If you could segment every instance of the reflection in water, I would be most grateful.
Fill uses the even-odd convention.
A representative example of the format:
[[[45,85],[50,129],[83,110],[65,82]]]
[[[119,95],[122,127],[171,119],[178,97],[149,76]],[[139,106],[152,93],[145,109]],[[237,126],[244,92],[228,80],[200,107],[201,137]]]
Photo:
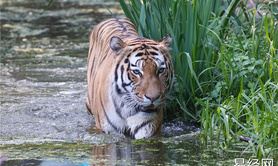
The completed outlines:
[[[100,165],[153,165],[157,165],[164,164],[163,147],[162,143],[160,142],[155,142],[151,143],[146,143],[137,145],[137,144],[128,143],[122,144],[124,143],[118,144],[107,144],[95,146],[93,148],[92,154],[92,158],[90,162],[91,166]]]
[[[0,166],[89,166],[89,164],[82,164],[84,163],[79,164],[75,163],[76,164],[72,163],[68,163],[67,160],[62,160],[58,161],[54,160],[49,160],[45,159],[43,160],[14,160],[6,162],[5,162]]]
[[[22,166],[26,165],[53,166],[87,166],[110,165],[177,165],[181,164],[192,165],[229,165],[234,164],[234,159],[239,157],[247,159],[251,158],[249,153],[240,153],[247,147],[241,146],[236,149],[220,150],[210,145],[210,148],[204,147],[200,141],[199,134],[195,133],[189,133],[182,135],[167,138],[163,137],[158,140],[156,139],[152,140],[148,139],[137,140],[123,139],[121,141],[111,142],[105,142],[105,139],[109,139],[109,135],[105,135],[103,142],[83,144],[84,143],[64,143],[58,142],[37,144],[6,145],[1,147],[0,156],[6,156],[0,159],[2,162],[1,166]]]
[[[26,152],[24,155],[16,156],[19,158],[14,160],[14,156],[23,150],[21,148],[18,152],[18,148],[21,146],[10,148],[14,152],[9,154],[4,158],[0,158],[2,161],[1,166],[23,166],[27,165],[50,166],[79,166],[118,165],[165,165],[163,143],[159,141],[155,140],[139,140],[134,141],[126,140],[123,142],[104,144],[85,145],[71,144],[66,144],[62,145],[60,144],[54,145],[56,144],[40,145],[41,146],[35,145],[23,146]],[[4,149],[4,152],[8,149]]]

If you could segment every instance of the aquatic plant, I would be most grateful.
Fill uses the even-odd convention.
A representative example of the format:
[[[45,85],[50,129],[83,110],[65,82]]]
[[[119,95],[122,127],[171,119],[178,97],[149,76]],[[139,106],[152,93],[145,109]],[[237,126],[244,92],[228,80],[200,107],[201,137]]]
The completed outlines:
[[[223,147],[224,150],[244,136],[249,143],[246,149],[252,150],[257,157],[268,156],[274,156],[278,140],[277,126],[278,118],[278,68],[278,38],[277,18],[273,14],[277,9],[270,3],[266,5],[257,5],[252,13],[246,6],[247,1],[235,0],[220,1],[208,0],[190,0],[160,1],[152,0],[134,1],[118,0],[126,16],[134,22],[138,29],[139,33],[143,36],[155,39],[159,39],[169,32],[173,38],[172,53],[176,76],[173,90],[170,96],[166,118],[174,118],[181,117],[198,121],[202,124],[204,135],[203,139],[206,144],[208,143],[207,135],[212,143],[215,138],[218,146]],[[256,17],[257,9],[262,9],[268,12],[268,15]]]

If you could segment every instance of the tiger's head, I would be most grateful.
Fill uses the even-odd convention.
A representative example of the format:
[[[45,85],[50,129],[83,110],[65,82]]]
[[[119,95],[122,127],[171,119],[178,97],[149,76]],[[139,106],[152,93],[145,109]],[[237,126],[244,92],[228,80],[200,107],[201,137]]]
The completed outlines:
[[[139,38],[124,42],[118,37],[111,37],[110,46],[115,53],[114,58],[115,58],[114,83],[113,87],[118,96],[122,96],[125,100],[121,100],[116,99],[118,105],[129,107],[130,108],[125,110],[130,110],[132,111],[121,112],[122,117],[127,117],[137,113],[142,112],[148,114],[157,112],[159,107],[163,105],[165,100],[165,96],[172,84],[173,76],[173,68],[170,54],[169,53],[169,48],[172,38],[168,35],[159,41],[156,41],[144,38]],[[136,109],[129,109],[134,108]]]

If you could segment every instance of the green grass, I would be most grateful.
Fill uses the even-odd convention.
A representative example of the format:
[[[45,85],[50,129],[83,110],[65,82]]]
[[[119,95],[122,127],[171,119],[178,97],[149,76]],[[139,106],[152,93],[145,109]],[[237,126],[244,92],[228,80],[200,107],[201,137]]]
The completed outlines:
[[[207,139],[208,134],[213,141],[215,134],[217,137],[217,145],[222,138],[227,145],[235,144],[240,136],[244,136],[250,138],[250,142],[246,149],[252,149],[255,155],[259,157],[267,157],[277,155],[278,143],[278,87],[278,74],[277,39],[276,37],[278,29],[273,26],[274,18],[273,17],[263,17],[259,20],[252,19],[253,29],[250,33],[236,32],[230,33],[222,45],[219,54],[219,59],[215,64],[214,70],[218,74],[213,78],[215,86],[207,97],[197,99],[199,103],[203,106],[201,120],[203,126],[205,143]],[[206,82],[205,85],[210,86],[212,82]],[[267,31],[270,27],[271,32]],[[224,135],[221,139],[220,135]]]
[[[246,150],[250,150],[258,157],[273,157],[277,154],[278,144],[278,65],[278,25],[277,16],[273,16],[273,11],[277,12],[277,6],[258,4],[254,12],[250,12],[240,0],[217,1],[213,0],[177,0],[171,1],[165,0],[159,1],[153,0],[131,1],[118,0],[127,17],[134,22],[142,36],[159,40],[169,32],[173,39],[171,52],[175,70],[175,83],[169,98],[168,106],[165,117],[169,119],[181,117],[185,119],[192,119],[201,123],[203,132],[204,143],[215,144],[225,150],[239,141],[242,136],[247,137],[251,140],[246,145]],[[255,17],[256,9],[263,9],[271,13],[267,16]],[[241,2],[241,5],[236,9]]]

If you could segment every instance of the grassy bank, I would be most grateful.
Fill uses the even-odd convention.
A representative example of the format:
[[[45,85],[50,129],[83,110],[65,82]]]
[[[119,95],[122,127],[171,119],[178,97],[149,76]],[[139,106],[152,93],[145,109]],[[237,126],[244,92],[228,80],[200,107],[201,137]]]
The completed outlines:
[[[171,51],[175,70],[175,82],[172,92],[169,96],[168,108],[165,114],[166,118],[171,119],[179,117],[200,122],[203,130],[205,143],[214,141],[220,147],[227,149],[241,139],[247,141],[246,150],[250,150],[258,157],[272,157],[277,155],[278,143],[278,57],[278,18],[273,14],[277,12],[277,8],[270,2],[258,4],[252,9],[247,8],[245,1],[235,0],[220,1],[210,0],[181,0],[169,1],[143,0],[142,2],[134,0],[127,1],[118,0],[126,16],[134,22],[142,36],[159,40],[169,32],[173,39]],[[267,15],[260,15],[261,11],[267,12]]]

